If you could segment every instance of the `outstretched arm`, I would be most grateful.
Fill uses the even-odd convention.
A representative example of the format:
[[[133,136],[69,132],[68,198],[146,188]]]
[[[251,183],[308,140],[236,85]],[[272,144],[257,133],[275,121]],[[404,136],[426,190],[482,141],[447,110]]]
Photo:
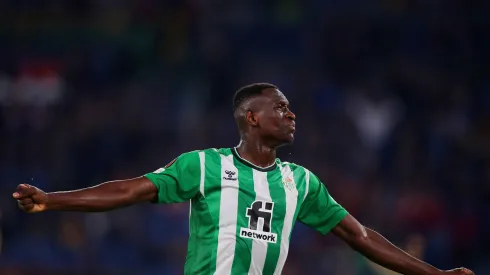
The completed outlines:
[[[33,186],[22,184],[18,186],[16,192],[12,195],[18,202],[20,208],[26,212],[31,213],[49,210],[95,212],[106,211],[131,205],[139,202],[152,201],[156,200],[158,192],[157,188],[147,177],[140,177],[132,179],[106,182],[92,187],[71,191],[47,193]]]
[[[197,150],[192,152],[184,153],[164,167],[140,177],[132,179],[113,181],[107,182],[91,187],[78,190],[62,192],[46,193],[35,187],[25,184],[19,185],[13,196],[18,202],[20,208],[26,212],[31,213],[50,210],[94,212],[106,211],[127,206],[141,202],[177,203],[186,201],[194,197],[199,193],[201,173],[200,157]]]
[[[362,225],[352,216],[348,215],[336,226],[332,230],[333,233],[344,241],[355,250],[359,252],[372,261],[387,268],[405,275],[440,275],[444,274],[465,275],[470,275],[474,273],[469,270],[463,268],[446,271],[442,271],[406,253],[388,241],[378,233]]]

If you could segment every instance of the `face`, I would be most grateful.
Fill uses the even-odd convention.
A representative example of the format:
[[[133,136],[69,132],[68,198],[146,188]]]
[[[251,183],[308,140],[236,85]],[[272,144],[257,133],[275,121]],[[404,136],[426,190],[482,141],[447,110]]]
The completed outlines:
[[[253,116],[260,135],[265,138],[276,142],[278,147],[279,146],[292,143],[294,141],[295,125],[295,115],[289,110],[289,102],[282,92],[276,89],[271,88],[263,91],[261,96],[257,97],[251,105],[249,116]]]

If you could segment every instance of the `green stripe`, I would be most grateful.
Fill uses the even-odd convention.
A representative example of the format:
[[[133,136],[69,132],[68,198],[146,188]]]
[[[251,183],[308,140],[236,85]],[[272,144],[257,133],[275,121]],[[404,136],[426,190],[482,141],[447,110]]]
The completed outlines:
[[[298,192],[297,203],[292,225],[292,229],[290,235],[287,237],[290,239],[292,231],[293,231],[296,220],[303,201],[304,195],[306,191],[306,172],[304,168],[297,166],[294,167],[290,166],[293,172],[294,179]]]
[[[212,249],[214,243],[209,240],[205,240],[202,236],[207,236],[209,229],[200,225],[207,223],[206,222],[204,213],[209,213],[209,210],[197,199],[193,199],[191,203],[190,233],[188,244],[188,250],[184,270],[184,274],[198,274],[208,270],[209,266],[208,267],[209,262],[207,260],[209,256],[208,253],[202,253],[203,248]]]
[[[272,226],[271,231],[277,234],[277,243],[269,243],[267,253],[266,259],[263,271],[263,275],[273,274],[275,270],[278,260],[280,252],[281,236],[282,231],[284,222],[284,215],[286,211],[286,204],[284,187],[282,183],[282,177],[278,167],[277,169],[268,173],[268,177],[269,187],[271,198],[274,203],[274,209],[273,213]]]
[[[249,219],[246,215],[246,209],[250,207],[253,201],[245,199],[248,198],[255,198],[255,194],[253,180],[253,172],[251,168],[238,161],[235,161],[235,165],[239,171],[238,175],[239,187],[239,194],[242,194],[239,198],[238,204],[237,223],[236,229],[237,233],[234,261],[231,274],[247,274],[251,263],[252,240],[250,239],[240,237],[240,228],[248,228]],[[242,195],[246,194],[246,196]]]
[[[205,191],[205,202],[208,208],[208,214],[211,218],[212,222],[208,236],[212,236],[211,243],[211,251],[201,251],[201,253],[207,254],[207,259],[204,261],[209,263],[209,272],[204,272],[207,274],[213,274],[216,269],[216,260],[218,243],[220,203],[221,191],[216,191],[221,189],[221,159],[219,153],[212,149],[210,149],[205,151],[206,162],[206,169],[204,189]],[[198,272],[193,274],[199,274]]]

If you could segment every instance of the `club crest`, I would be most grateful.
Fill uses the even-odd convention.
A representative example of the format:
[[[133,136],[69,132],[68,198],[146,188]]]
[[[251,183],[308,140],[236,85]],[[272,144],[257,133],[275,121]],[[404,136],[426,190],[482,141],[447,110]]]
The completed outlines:
[[[282,182],[285,187],[289,190],[291,191],[295,189],[296,187],[294,181],[291,177],[287,177],[283,178]]]

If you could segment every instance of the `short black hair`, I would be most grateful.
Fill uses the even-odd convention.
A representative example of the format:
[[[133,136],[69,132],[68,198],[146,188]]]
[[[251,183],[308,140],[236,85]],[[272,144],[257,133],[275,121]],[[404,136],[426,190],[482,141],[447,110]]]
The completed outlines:
[[[235,112],[240,106],[242,104],[249,99],[253,97],[257,96],[261,94],[263,90],[271,88],[275,89],[279,89],[275,85],[267,83],[255,83],[243,87],[238,90],[235,94],[233,98],[233,112]]]

